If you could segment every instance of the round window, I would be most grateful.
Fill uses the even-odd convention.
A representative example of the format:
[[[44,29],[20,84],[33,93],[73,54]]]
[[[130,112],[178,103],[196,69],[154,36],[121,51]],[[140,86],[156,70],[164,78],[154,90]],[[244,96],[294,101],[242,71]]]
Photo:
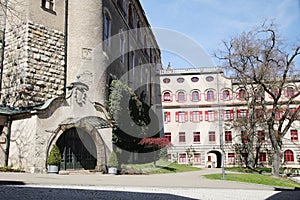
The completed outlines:
[[[165,83],[170,83],[170,79],[168,78],[164,78],[163,81]]]
[[[211,76],[207,76],[206,79],[207,82],[210,82],[214,80],[215,79]]]
[[[177,82],[179,83],[183,83],[184,82],[184,78],[180,77],[181,78],[177,78]]]
[[[199,80],[199,78],[197,77],[192,77],[191,80],[193,82],[198,82]]]

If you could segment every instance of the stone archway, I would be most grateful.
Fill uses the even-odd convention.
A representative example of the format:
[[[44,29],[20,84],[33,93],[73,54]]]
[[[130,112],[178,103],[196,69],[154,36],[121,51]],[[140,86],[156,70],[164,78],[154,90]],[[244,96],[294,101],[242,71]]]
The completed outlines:
[[[61,135],[56,142],[56,144],[60,150],[62,157],[61,165],[60,166],[61,170],[92,170],[96,168],[97,162],[97,153],[96,146],[93,140],[89,134],[83,129],[79,128],[70,128]]]
[[[111,138],[112,138],[110,125],[106,121],[99,117],[93,116],[81,118],[71,118],[67,119],[59,124],[59,127],[53,138],[50,140],[47,152],[48,156],[51,145],[55,144],[59,147],[63,157],[61,169],[64,170],[69,170],[94,169],[102,171],[106,171],[107,159],[108,154],[112,149],[112,143]]]
[[[215,160],[216,164],[216,168],[221,168],[222,164],[222,153],[216,150],[212,150],[208,152],[207,151],[207,155],[211,154],[215,154],[216,158],[216,162]]]

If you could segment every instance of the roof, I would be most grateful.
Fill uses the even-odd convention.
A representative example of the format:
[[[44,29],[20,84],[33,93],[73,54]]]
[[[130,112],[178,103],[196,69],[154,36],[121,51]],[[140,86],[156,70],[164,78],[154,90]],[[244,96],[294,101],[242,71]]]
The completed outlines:
[[[76,124],[80,124],[81,122],[85,122],[93,126],[94,128],[99,129],[110,128],[110,124],[105,120],[99,117],[95,116],[87,116],[89,117],[77,118],[69,118],[60,123],[60,126],[65,125]]]

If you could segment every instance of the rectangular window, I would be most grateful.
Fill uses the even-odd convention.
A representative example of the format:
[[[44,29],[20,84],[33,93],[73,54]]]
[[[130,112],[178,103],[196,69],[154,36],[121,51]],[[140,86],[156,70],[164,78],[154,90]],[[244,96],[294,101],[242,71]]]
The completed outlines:
[[[266,162],[267,161],[266,158],[266,153],[262,153],[261,151],[260,156],[260,162]]]
[[[235,162],[235,154],[233,153],[228,153],[228,163],[230,164],[234,164]]]
[[[242,163],[245,164],[247,163],[248,153],[242,153]]]
[[[232,132],[230,131],[225,131],[225,142],[232,142]]]
[[[258,131],[257,134],[258,138],[258,142],[265,142],[265,135],[263,131]]]
[[[298,134],[297,130],[292,130],[290,131],[291,137],[291,141],[298,141]]]
[[[217,114],[218,116],[218,112],[214,110],[208,110],[210,111],[205,111],[205,120],[208,121],[216,121],[218,119]]]
[[[170,112],[164,112],[164,121],[165,123],[170,122],[171,122],[171,116]]]
[[[190,121],[193,122],[199,122],[203,120],[202,113],[202,111],[191,111],[190,114]]]
[[[208,158],[207,161],[210,162],[211,162],[211,156],[206,157]]]
[[[54,8],[54,0],[42,0],[42,8],[49,9],[47,10],[52,10],[53,12]]]
[[[226,122],[227,121],[233,120],[234,116],[233,112],[234,114],[234,111],[232,110],[224,110],[223,113],[223,118]]]
[[[242,143],[247,143],[248,141],[248,136],[246,131],[241,131],[241,135]]]
[[[123,33],[119,33],[120,36],[119,47],[120,48],[119,51],[120,54],[119,59],[122,64],[124,62],[124,58],[125,54],[124,56],[125,41]]]
[[[197,164],[201,163],[201,160],[200,153],[194,153],[194,163]]]
[[[173,155],[169,154],[166,156],[168,157],[168,161],[172,161],[172,156]]]
[[[169,142],[171,142],[171,133],[170,132],[166,132],[164,135],[164,138],[168,139]]]
[[[193,135],[193,142],[195,143],[199,143],[200,141],[200,132],[194,132]]]
[[[179,163],[183,164],[186,163],[186,154],[179,154]]]
[[[185,132],[179,132],[179,142],[183,143],[186,142]]]
[[[257,119],[261,119],[259,120],[264,119],[265,119],[264,115],[264,111],[262,109],[258,109],[256,110],[255,111],[255,118]]]
[[[241,109],[237,110],[237,118],[248,118],[248,110],[246,109]]]
[[[178,122],[183,123],[188,121],[188,112],[180,111],[178,112],[176,112],[175,115],[175,121]]]
[[[216,140],[215,136],[215,132],[214,131],[210,131],[209,134],[209,142],[215,142]]]

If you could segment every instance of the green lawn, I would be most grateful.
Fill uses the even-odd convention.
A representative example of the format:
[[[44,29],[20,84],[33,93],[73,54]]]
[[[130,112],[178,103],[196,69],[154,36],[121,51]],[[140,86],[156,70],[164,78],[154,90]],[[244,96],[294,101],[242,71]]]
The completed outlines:
[[[156,164],[156,168],[153,163],[139,164],[134,164],[122,165],[122,173],[125,174],[154,174],[169,173],[173,173],[184,172],[201,170],[202,169],[190,166],[182,165],[174,163],[164,160],[158,160]]]
[[[288,179],[284,178],[278,178],[267,175],[255,174],[226,174],[226,180],[233,181],[244,182],[258,184],[268,185],[273,186],[286,187],[291,188],[300,187],[300,185]],[[219,180],[223,180],[222,178],[222,174],[211,174],[207,175],[203,175],[207,178],[210,179]]]
[[[171,165],[161,167],[157,166],[158,169],[154,170],[149,173],[154,174],[171,173],[185,172],[192,171],[198,171],[202,169],[190,166],[182,165],[174,163],[169,164]]]

